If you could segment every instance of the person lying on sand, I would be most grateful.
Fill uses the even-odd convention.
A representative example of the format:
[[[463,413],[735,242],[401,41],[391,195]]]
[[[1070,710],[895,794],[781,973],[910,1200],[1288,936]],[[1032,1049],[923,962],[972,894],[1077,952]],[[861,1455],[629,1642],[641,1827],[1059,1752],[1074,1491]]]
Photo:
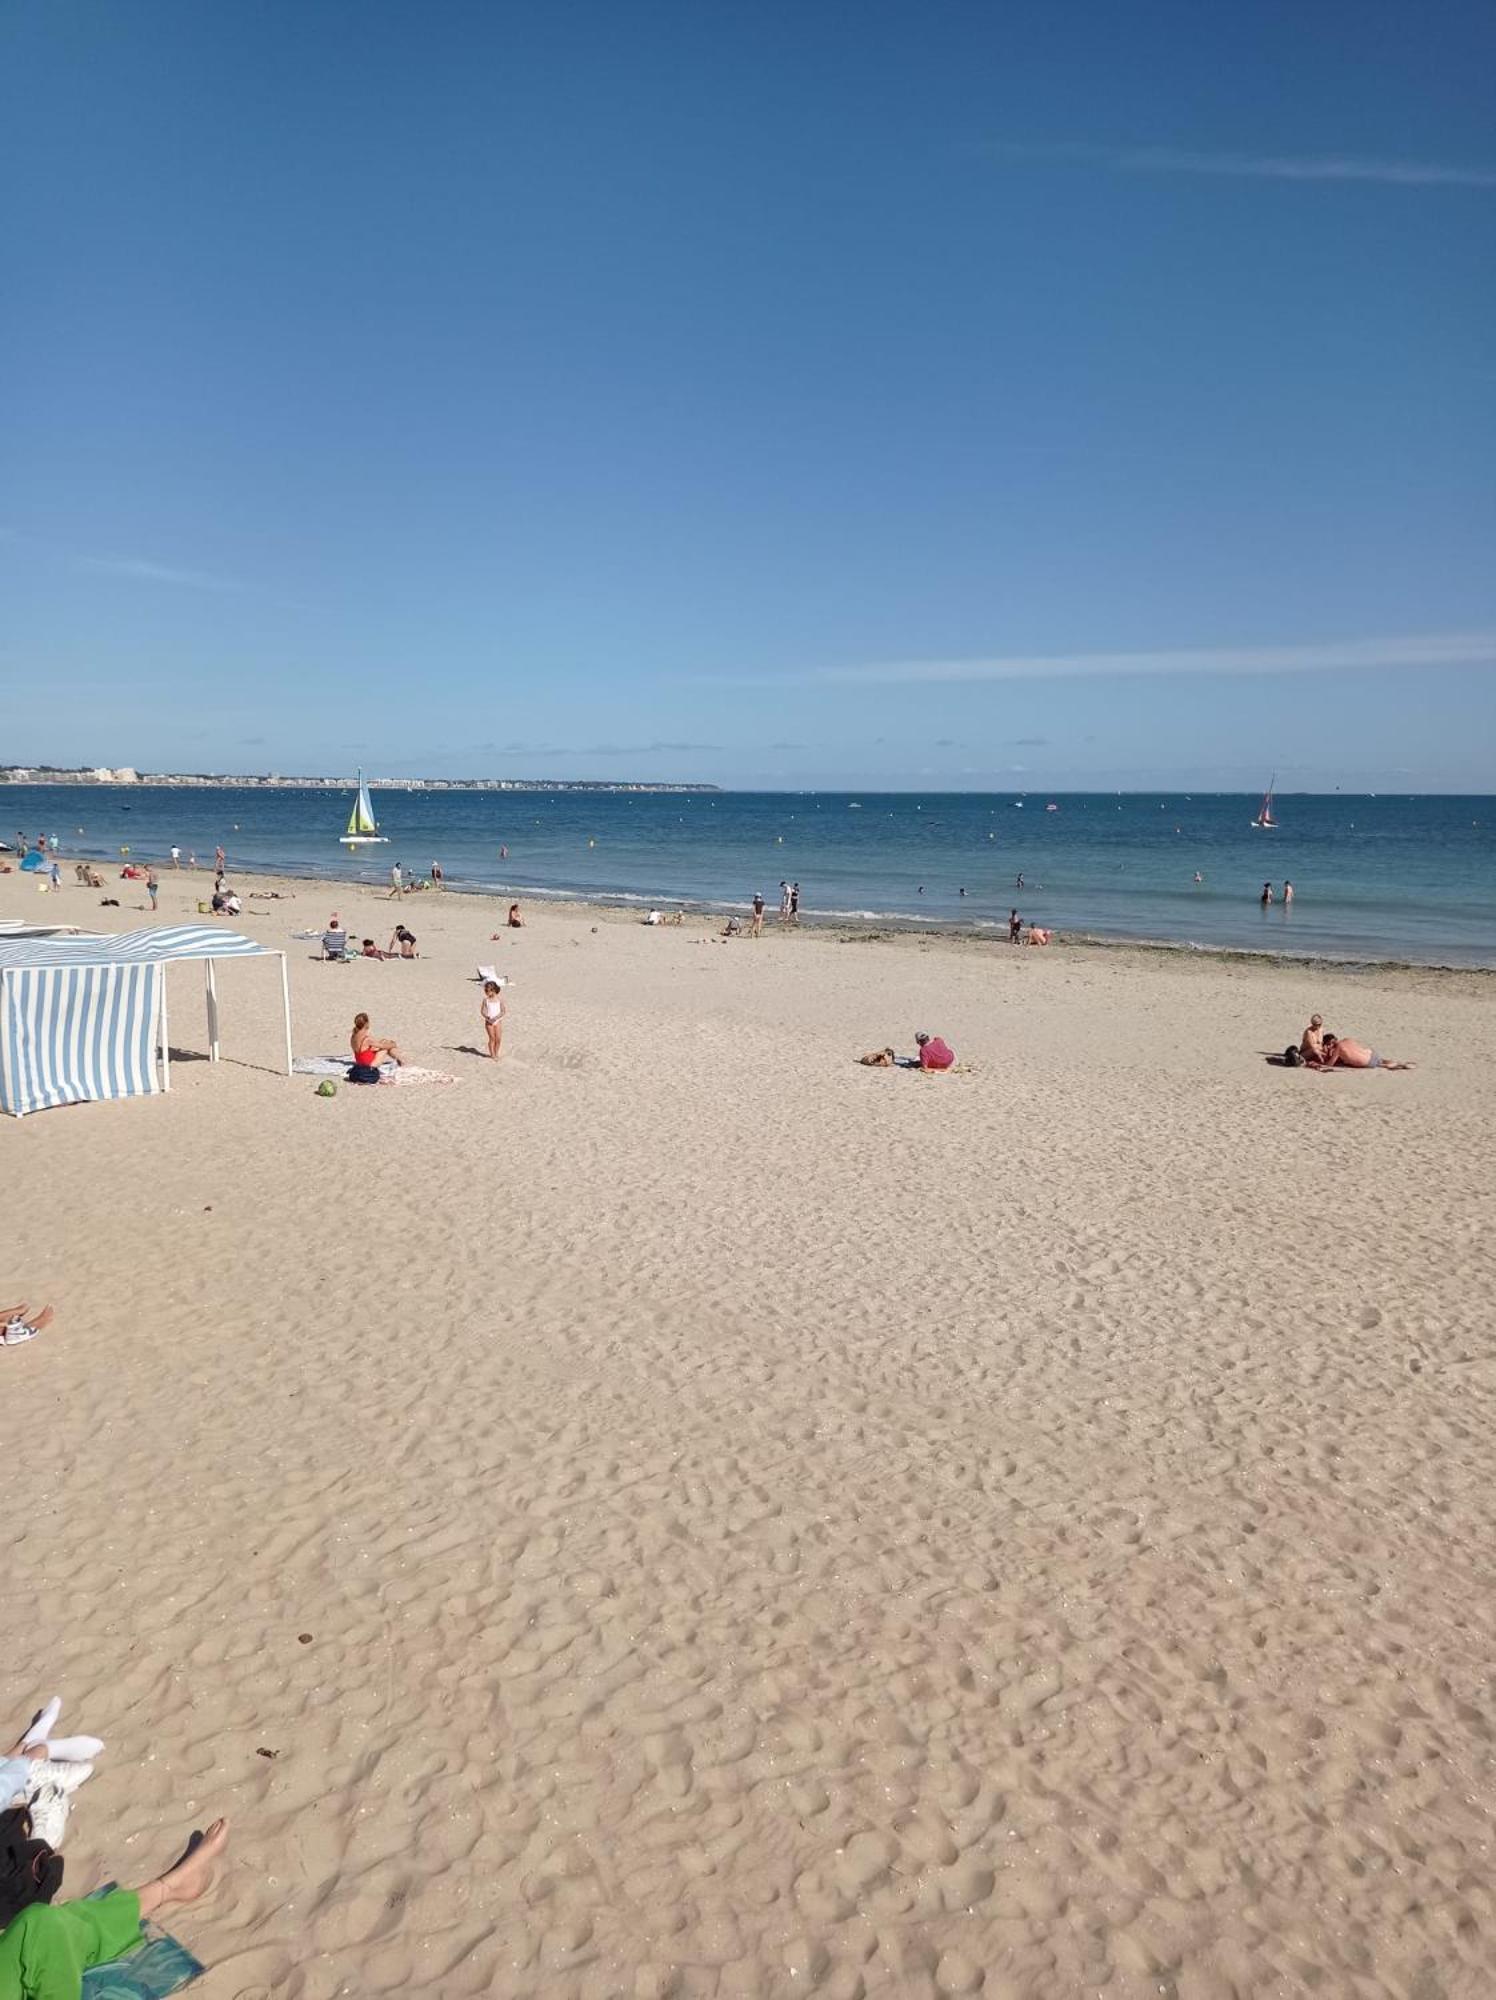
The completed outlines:
[[[385,1057],[399,1065],[404,1066],[405,1058],[392,1038],[374,1038],[370,1027],[368,1014],[362,1012],[355,1016],[350,1044],[355,1064],[376,1069]]]
[[[121,1957],[139,1944],[142,1924],[172,1905],[195,1902],[210,1889],[227,1842],[228,1822],[219,1818],[173,1867],[135,1889],[114,1889],[106,1895],[58,1904],[32,1902],[10,1921],[0,1935],[0,1992],[9,2000],[73,2000],[82,1993],[83,1972]]]
[[[372,938],[364,938],[362,942],[359,956],[368,959],[381,960],[390,955],[380,950]]]
[[[18,1345],[30,1340],[46,1328],[55,1317],[54,1308],[49,1304],[33,1317],[26,1301],[10,1306],[0,1306],[0,1346]]]
[[[1319,1060],[1309,1066],[1326,1071],[1337,1066],[1356,1069],[1408,1070],[1414,1067],[1413,1063],[1385,1058],[1381,1053],[1356,1041],[1326,1033],[1323,1038],[1323,1049]]]
[[[896,1060],[895,1050],[890,1046],[880,1050],[870,1052],[858,1058],[859,1063],[864,1066],[881,1067],[893,1067]]]

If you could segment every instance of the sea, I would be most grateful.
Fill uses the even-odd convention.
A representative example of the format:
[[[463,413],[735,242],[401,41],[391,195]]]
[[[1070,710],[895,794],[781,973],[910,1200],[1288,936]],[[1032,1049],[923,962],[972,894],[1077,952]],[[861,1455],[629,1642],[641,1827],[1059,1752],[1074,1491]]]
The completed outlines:
[[[717,912],[744,909],[757,891],[775,913],[782,881],[798,882],[804,921],[956,929],[1006,937],[1009,911],[1070,938],[1161,943],[1186,948],[1463,967],[1496,967],[1496,797],[1278,794],[1275,830],[1254,827],[1258,796],[1212,793],[803,793],[376,790],[375,809],[390,844],[351,852],[337,844],[353,800],[351,789],[9,784],[0,789],[0,841],[57,835],[62,858],[165,860],[173,843],[208,866],[223,845],[231,877],[263,872],[378,883],[397,859],[409,879],[440,862],[450,889],[518,899],[566,898]]]

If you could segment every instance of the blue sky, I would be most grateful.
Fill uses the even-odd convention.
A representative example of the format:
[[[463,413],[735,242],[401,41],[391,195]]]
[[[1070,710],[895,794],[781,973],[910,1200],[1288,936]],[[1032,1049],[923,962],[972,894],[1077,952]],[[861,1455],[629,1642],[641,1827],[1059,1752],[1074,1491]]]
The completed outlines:
[[[1244,784],[1491,788],[1496,748],[1496,342],[1496,15],[1489,7],[899,4],[349,4],[216,6],[20,0],[0,15],[0,112],[7,138],[0,484],[0,762],[128,762],[151,768],[683,777],[756,785]]]

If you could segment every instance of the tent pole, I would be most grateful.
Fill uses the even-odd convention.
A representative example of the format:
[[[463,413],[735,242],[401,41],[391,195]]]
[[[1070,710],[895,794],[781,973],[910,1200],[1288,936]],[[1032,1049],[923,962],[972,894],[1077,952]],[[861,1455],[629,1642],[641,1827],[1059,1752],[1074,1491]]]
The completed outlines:
[[[285,1036],[286,1072],[289,1077],[293,1072],[293,1052],[287,958],[285,952],[280,952],[280,962]]]
[[[219,1014],[216,988],[215,961],[210,958],[205,960],[207,1021],[210,1047],[209,1060],[216,1063],[220,1058],[219,1035]]]
[[[167,979],[166,968],[164,963],[161,967],[160,988],[160,1043],[162,1086],[163,1092],[170,1092],[169,1032],[167,1002]]]

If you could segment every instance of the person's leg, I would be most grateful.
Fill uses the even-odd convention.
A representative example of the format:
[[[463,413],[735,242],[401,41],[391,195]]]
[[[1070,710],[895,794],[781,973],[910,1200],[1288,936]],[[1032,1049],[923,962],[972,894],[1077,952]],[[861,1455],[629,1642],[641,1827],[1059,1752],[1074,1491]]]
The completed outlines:
[[[54,1308],[48,1304],[38,1314],[28,1317],[24,1308],[8,1313],[0,1313],[0,1327],[17,1323],[27,1327],[29,1331],[28,1337],[40,1333],[51,1323],[55,1316]]]
[[[211,1886],[217,1862],[226,1847],[229,1822],[220,1818],[212,1823],[202,1840],[190,1848],[181,1860],[159,1877],[136,1890],[140,1918],[144,1919],[173,1904],[195,1902]]]

